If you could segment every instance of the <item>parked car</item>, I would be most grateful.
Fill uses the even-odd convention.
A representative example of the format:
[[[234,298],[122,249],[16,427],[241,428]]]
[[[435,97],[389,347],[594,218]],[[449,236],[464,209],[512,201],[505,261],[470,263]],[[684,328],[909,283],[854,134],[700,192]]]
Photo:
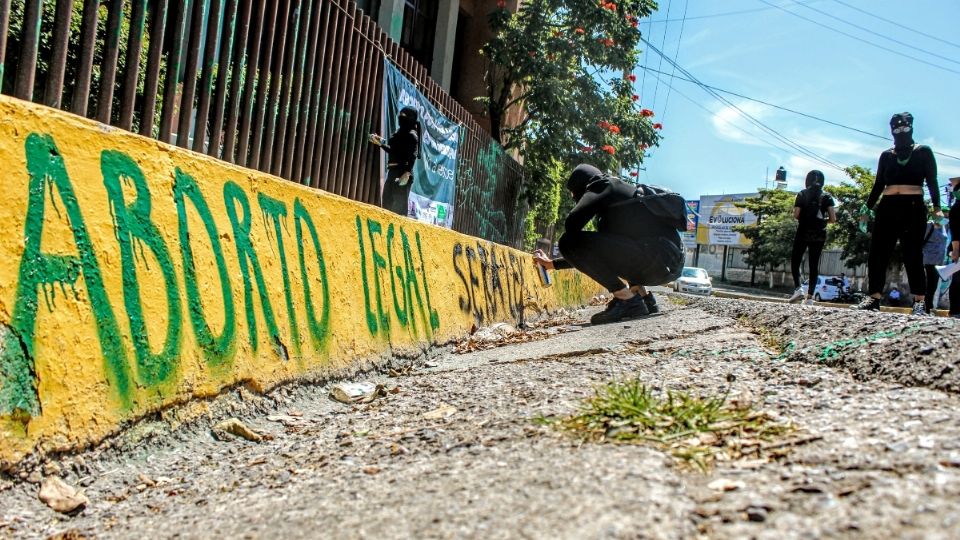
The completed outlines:
[[[678,292],[685,292],[697,294],[710,295],[712,292],[712,282],[706,270],[702,268],[690,267],[683,267],[681,274],[674,283],[674,290]]]
[[[832,276],[819,276],[814,291],[814,300],[818,302],[823,301],[831,301],[836,300],[842,295],[841,285],[842,281],[838,277]],[[805,290],[808,286],[809,281],[805,279],[801,287]]]

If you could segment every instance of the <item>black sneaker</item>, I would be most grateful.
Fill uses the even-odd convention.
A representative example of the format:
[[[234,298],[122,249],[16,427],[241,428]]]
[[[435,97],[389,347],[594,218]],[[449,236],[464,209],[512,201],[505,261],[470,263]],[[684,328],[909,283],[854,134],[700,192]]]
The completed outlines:
[[[615,299],[609,303],[607,309],[591,317],[591,324],[606,324],[644,316],[648,314],[648,310],[645,302],[640,296],[636,295],[628,300]]]
[[[875,298],[870,296],[866,296],[858,305],[852,306],[852,309],[870,311],[880,311],[880,299]]]
[[[653,293],[651,292],[642,298],[650,315],[656,314],[660,311]]]

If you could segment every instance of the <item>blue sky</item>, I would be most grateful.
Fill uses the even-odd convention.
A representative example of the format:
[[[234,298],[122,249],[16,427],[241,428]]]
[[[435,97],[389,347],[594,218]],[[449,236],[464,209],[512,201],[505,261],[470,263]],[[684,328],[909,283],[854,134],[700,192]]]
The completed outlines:
[[[891,114],[907,110],[915,116],[915,139],[936,151],[960,157],[960,43],[960,2],[951,0],[699,0],[659,0],[659,11],[639,24],[645,38],[705,84],[888,137],[882,140],[728,95],[727,99],[783,136],[831,162],[844,166],[857,164],[875,169],[880,152],[892,145],[888,124]],[[733,108],[717,100],[696,85],[663,76],[658,86],[654,73],[637,68],[637,88],[643,106],[654,110],[663,127],[661,147],[652,149],[639,180],[671,187],[692,200],[700,195],[753,192],[781,165],[788,170],[788,189],[800,189],[806,172],[814,168],[824,171],[829,185],[846,179],[844,173],[797,151],[751,124]],[[941,187],[952,176],[960,176],[960,160],[937,156]],[[671,73],[673,68],[650,50],[641,55],[641,65]],[[917,59],[906,58],[830,30],[826,25]],[[847,7],[843,3],[900,23],[899,27]],[[904,43],[900,44],[847,25],[841,19]],[[773,4],[818,22],[813,23],[769,5]],[[916,34],[909,29],[918,30],[955,45]],[[723,16],[711,15],[749,10],[759,10]],[[681,21],[686,3],[686,18],[681,35]],[[946,67],[942,70],[916,59]],[[803,4],[837,18],[812,11]]]

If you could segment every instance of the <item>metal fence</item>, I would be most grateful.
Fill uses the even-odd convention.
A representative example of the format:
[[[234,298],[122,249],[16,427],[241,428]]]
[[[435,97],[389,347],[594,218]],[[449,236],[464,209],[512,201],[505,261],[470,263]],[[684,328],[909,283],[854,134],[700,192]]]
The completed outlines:
[[[392,60],[444,114],[464,126],[459,158],[454,230],[516,246],[522,245],[526,207],[521,198],[523,168],[491,140],[466,109],[445,93],[418,63],[349,0],[0,0],[0,87],[3,93],[71,112],[231,162],[374,205],[379,201],[379,150],[366,142],[367,134],[379,131],[383,96],[383,59]]]

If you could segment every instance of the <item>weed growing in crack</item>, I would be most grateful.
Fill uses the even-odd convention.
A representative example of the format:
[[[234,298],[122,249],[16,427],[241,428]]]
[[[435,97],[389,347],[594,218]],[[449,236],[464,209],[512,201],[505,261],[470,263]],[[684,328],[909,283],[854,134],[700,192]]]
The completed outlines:
[[[577,435],[584,441],[644,444],[651,444],[669,453],[682,462],[706,471],[716,461],[728,461],[746,458],[767,459],[783,456],[787,445],[775,444],[770,441],[795,430],[790,422],[778,422],[766,413],[754,410],[750,404],[735,404],[728,400],[730,388],[720,397],[703,397],[684,392],[668,391],[665,396],[659,396],[637,379],[610,383],[597,389],[594,396],[585,399],[577,413],[555,422],[558,427]]]
[[[747,315],[741,315],[738,319],[739,324],[749,329],[758,336],[758,339],[764,347],[772,351],[777,355],[782,355],[787,349],[790,343],[785,338],[779,335],[772,329],[768,327],[754,323]]]

